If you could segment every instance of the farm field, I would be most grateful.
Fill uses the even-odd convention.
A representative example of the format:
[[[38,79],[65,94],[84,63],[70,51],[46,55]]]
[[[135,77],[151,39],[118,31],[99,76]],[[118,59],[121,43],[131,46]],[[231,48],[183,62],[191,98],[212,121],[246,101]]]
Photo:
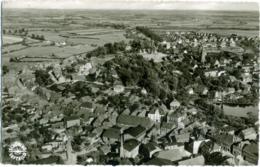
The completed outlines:
[[[9,36],[3,36],[3,43],[4,45],[18,43],[18,42],[22,42],[22,38],[20,37],[15,36],[11,36],[7,35]]]
[[[2,51],[3,54],[5,54],[16,51],[27,48],[27,47],[21,44],[17,44],[13,45],[9,45],[4,47]]]
[[[10,53],[8,54],[4,54],[4,57],[20,57],[27,56],[36,57],[49,56],[53,54],[61,58],[65,58],[72,55],[72,54],[76,54],[89,51],[94,48],[88,45],[78,45],[76,46],[57,47],[55,46],[44,46],[30,47],[26,49],[15,52]]]
[[[21,10],[4,9],[3,22],[3,28],[9,30],[24,28],[28,30],[28,35],[43,35],[46,40],[42,41],[29,38],[25,38],[25,43],[29,47],[25,48],[20,44],[11,45],[10,44],[22,41],[21,37],[8,34],[4,34],[3,43],[9,45],[4,47],[3,52],[3,63],[9,63],[9,58],[26,56],[37,57],[47,57],[54,54],[58,57],[63,58],[90,51],[107,43],[112,43],[118,41],[129,41],[124,35],[127,28],[133,28],[140,25],[149,27],[158,32],[175,31],[187,31],[212,32],[224,35],[235,33],[246,36],[257,36],[259,25],[257,25],[258,21],[258,13],[254,12],[227,12],[205,11],[160,11],[160,10],[152,12],[144,10],[132,12],[127,10],[123,11],[101,10],[103,11],[89,10],[50,10],[52,9],[37,11],[39,10]],[[19,62],[9,68],[19,68],[27,64],[31,64],[31,62]],[[67,43],[63,46],[58,46],[60,43]],[[53,45],[47,44],[54,41]],[[124,25],[121,28],[115,27]],[[151,59],[151,55],[146,57]]]
[[[119,33],[114,32],[110,33],[97,35],[93,35],[77,37],[78,35],[76,36],[67,38],[68,43],[77,44],[86,44],[90,45],[93,44],[99,46],[101,46],[105,44],[105,43],[112,42],[120,41],[124,40],[128,41],[127,40],[124,36],[124,33],[122,32],[117,32]]]

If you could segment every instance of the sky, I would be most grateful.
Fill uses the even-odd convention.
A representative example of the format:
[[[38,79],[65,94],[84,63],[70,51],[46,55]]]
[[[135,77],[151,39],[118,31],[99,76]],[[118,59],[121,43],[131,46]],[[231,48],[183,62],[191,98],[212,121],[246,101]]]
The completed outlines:
[[[183,0],[148,0],[3,0],[3,8],[20,8],[53,9],[123,9],[127,9],[131,10],[135,9],[140,10],[140,9],[163,10],[163,9],[170,10],[216,10],[237,11],[244,10],[249,11],[253,10],[255,11],[259,11],[259,3],[257,3],[257,0],[249,0],[245,1],[229,0],[228,2],[224,1],[208,0],[191,1],[191,0],[187,1]]]

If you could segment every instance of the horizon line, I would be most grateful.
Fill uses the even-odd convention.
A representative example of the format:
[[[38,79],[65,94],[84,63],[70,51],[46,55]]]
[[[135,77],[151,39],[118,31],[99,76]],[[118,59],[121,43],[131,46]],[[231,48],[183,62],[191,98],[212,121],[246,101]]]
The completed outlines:
[[[143,8],[132,9],[114,8],[107,8],[109,9],[103,8],[38,8],[28,7],[24,8],[16,7],[4,7],[1,9],[6,10],[14,9],[19,10],[24,10],[28,9],[35,10],[98,10],[103,11],[107,10],[120,11],[154,11],[214,11],[237,12],[259,12],[259,10],[249,9],[251,10],[245,9],[235,10],[217,9],[146,9],[148,8],[141,9]]]
[[[45,1],[37,0],[3,0],[2,5],[3,9],[58,9],[64,9],[62,10],[71,9],[76,9],[99,10],[185,10],[194,10],[199,11],[203,10],[216,11],[259,11],[259,3],[255,2],[244,2],[240,1],[240,2],[225,1],[221,2],[220,0],[216,1],[217,0],[208,0],[203,2],[202,0],[197,0],[193,1],[189,0],[177,0],[173,1],[167,0],[138,0],[140,1],[134,0],[54,0],[56,1],[50,0],[43,0]]]

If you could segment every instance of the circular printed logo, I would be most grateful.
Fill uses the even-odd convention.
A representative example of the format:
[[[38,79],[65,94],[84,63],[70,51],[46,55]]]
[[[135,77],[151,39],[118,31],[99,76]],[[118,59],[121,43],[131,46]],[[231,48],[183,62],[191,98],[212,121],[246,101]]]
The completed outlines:
[[[25,159],[25,158],[27,154],[27,149],[24,144],[23,144],[20,142],[17,141],[13,143],[10,146],[8,152],[9,150],[9,155],[11,159],[13,159],[17,161],[21,161],[21,160]]]

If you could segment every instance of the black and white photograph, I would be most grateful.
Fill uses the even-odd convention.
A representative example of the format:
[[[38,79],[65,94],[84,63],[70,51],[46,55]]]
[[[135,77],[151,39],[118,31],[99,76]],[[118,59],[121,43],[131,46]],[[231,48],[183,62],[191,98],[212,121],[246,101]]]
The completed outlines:
[[[24,165],[109,165],[115,166],[119,165],[190,166],[257,166],[259,159],[259,88],[260,64],[259,11],[259,3],[255,1],[232,1],[202,0],[198,1],[142,0],[3,0],[1,4],[1,154],[1,164]]]

